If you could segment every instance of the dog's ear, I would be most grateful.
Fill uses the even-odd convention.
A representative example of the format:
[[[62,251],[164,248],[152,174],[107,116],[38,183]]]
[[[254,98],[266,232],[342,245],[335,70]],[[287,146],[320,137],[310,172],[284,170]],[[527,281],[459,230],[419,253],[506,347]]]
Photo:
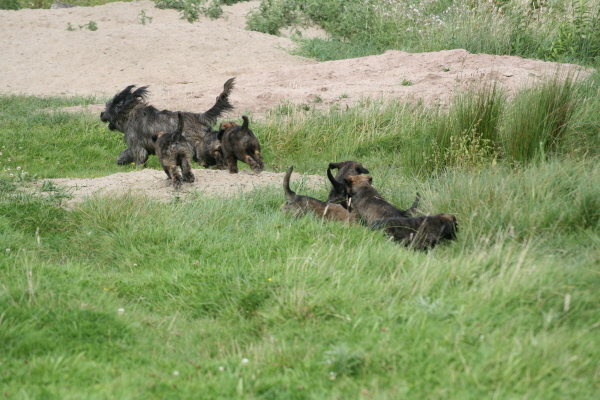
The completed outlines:
[[[145,100],[148,94],[148,89],[147,91],[148,86],[144,86],[135,90],[132,95],[136,98],[138,99]]]
[[[222,126],[221,128],[218,132],[217,134],[217,138],[220,142],[221,141],[224,133],[226,129],[222,129]]]
[[[369,184],[373,185],[372,184],[373,180],[372,176],[368,176],[368,180]]]
[[[361,165],[359,164],[358,168],[357,169],[358,173],[361,174],[368,174],[369,172],[368,170]]]
[[[339,168],[341,163],[330,163],[329,165],[329,169],[337,169]]]

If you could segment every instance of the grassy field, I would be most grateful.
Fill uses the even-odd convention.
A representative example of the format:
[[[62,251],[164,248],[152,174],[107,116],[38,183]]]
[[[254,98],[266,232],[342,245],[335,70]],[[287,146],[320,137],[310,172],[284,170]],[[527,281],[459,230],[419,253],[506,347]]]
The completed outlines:
[[[463,95],[448,112],[435,112],[399,104],[364,106],[326,113],[283,105],[253,127],[264,145],[267,170],[283,170],[294,163],[299,171],[323,174],[328,162],[349,158],[360,160],[370,169],[381,194],[400,207],[407,207],[418,190],[423,196],[424,213],[449,212],[459,216],[459,240],[426,253],[408,250],[363,227],[321,222],[312,218],[291,220],[280,213],[284,193],[277,187],[221,200],[195,195],[166,204],[142,197],[94,197],[68,211],[60,205],[67,193],[48,183],[35,190],[24,190],[34,178],[99,176],[133,168],[116,166],[113,159],[123,147],[121,135],[108,131],[95,115],[62,113],[61,106],[95,103],[99,99],[0,97],[0,123],[2,175],[0,182],[0,305],[0,387],[7,398],[249,398],[266,399],[377,398],[466,398],[589,399],[599,396],[600,327],[598,286],[600,282],[600,167],[595,156],[598,148],[597,84],[594,77],[580,85],[570,84],[566,93],[574,101],[559,146],[541,148],[531,159],[517,160],[504,150],[520,120],[518,99],[532,100],[528,89],[511,102],[492,93]],[[446,133],[487,150],[464,158],[460,147],[438,145]],[[481,115],[492,115],[489,130],[468,125],[466,116],[481,122]],[[494,146],[479,146],[484,130]],[[305,192],[325,199],[326,188]],[[417,133],[420,153],[409,151]],[[436,128],[441,125],[456,127],[441,135]],[[415,158],[436,160],[420,168]],[[542,90],[565,88],[551,81]],[[354,146],[336,146],[354,137]],[[296,129],[280,129],[285,120]],[[154,156],[149,167],[158,168]],[[318,145],[305,147],[306,139]]]
[[[209,198],[196,193],[164,203],[140,196],[94,197],[71,208],[62,207],[69,193],[45,180],[57,177],[96,177],[135,169],[114,164],[124,145],[121,134],[109,131],[96,115],[62,112],[61,107],[100,103],[107,99],[0,96],[0,396],[12,399],[558,399],[600,399],[600,123],[600,76],[596,73],[581,81],[572,76],[524,89],[510,100],[494,87],[459,95],[448,110],[432,110],[421,106],[365,100],[353,108],[323,112],[306,105],[281,104],[251,126],[263,145],[267,171],[284,171],[293,164],[298,172],[324,175],[328,162],[349,159],[360,161],[371,171],[376,188],[391,202],[405,209],[420,191],[423,213],[454,213],[460,222],[458,240],[426,253],[409,250],[392,243],[379,232],[340,223],[325,224],[313,218],[289,219],[279,211],[285,197],[278,186],[228,198]],[[534,3],[555,6],[550,12],[580,26],[593,22],[595,2],[522,2],[494,1],[489,4],[533,7]],[[326,43],[332,54],[344,54],[353,45],[373,51],[373,41],[342,35]],[[594,56],[563,28],[573,42],[558,56],[592,66]],[[429,1],[431,15],[443,14],[442,1]],[[324,200],[326,188],[298,191]],[[587,19],[567,18],[577,5]],[[492,42],[502,55],[501,41],[494,35],[481,48]],[[277,17],[267,9],[283,2],[264,2],[265,15]],[[475,7],[461,17],[482,18]],[[151,157],[148,167],[159,169],[156,157]],[[347,25],[357,9],[341,18]],[[469,43],[479,37],[474,24]],[[517,15],[504,9],[506,22]]]

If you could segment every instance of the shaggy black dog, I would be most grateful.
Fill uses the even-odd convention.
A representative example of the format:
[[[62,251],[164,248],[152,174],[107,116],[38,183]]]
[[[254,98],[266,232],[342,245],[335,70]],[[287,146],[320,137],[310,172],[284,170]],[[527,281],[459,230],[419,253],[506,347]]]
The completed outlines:
[[[155,153],[155,146],[151,138],[161,132],[174,132],[178,127],[177,112],[165,110],[160,111],[146,102],[148,91],[146,86],[135,89],[135,85],[130,85],[107,102],[105,109],[100,115],[101,122],[108,122],[108,129],[124,132],[124,138],[128,146],[117,158],[117,164],[122,165],[134,163],[138,166],[145,165],[149,155]],[[185,122],[185,128],[183,134],[194,146],[194,159],[199,161],[202,147],[206,134],[212,131],[211,127],[223,113],[233,108],[228,99],[230,93],[234,86],[234,78],[230,78],[224,85],[224,89],[211,109],[203,113],[182,112]]]

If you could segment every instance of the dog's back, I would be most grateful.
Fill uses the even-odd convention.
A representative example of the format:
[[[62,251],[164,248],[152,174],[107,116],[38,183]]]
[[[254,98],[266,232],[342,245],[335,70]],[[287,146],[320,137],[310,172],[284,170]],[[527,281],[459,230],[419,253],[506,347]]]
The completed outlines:
[[[418,249],[434,248],[440,241],[449,240],[455,240],[458,229],[458,224],[455,216],[448,214],[436,214],[436,215],[412,217],[410,218],[394,218],[382,219],[374,222],[371,226],[372,229],[383,229],[393,240]]]
[[[372,180],[370,176],[359,175],[349,177],[345,179],[347,193],[350,198],[349,209],[356,212],[358,216],[368,227],[378,220],[392,218],[408,218],[411,216],[409,212],[398,209],[385,200],[371,184]]]
[[[258,139],[249,127],[249,121],[247,116],[242,116],[243,122],[242,127],[233,122],[223,123],[221,125],[218,138],[221,142],[221,147],[224,157],[227,162],[230,172],[237,173],[237,160],[247,163],[257,175],[264,170],[264,162],[262,157],[260,144]]]

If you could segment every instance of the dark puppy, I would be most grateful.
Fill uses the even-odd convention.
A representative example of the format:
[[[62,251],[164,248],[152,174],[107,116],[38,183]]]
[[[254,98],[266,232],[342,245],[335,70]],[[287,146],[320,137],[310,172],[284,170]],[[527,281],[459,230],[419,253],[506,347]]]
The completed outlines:
[[[458,224],[455,216],[447,214],[436,214],[438,215],[411,217],[413,218],[390,218],[377,221],[372,225],[372,229],[383,229],[393,240],[414,248],[421,250],[429,248],[434,248],[440,241],[447,240],[455,240],[458,229]]]
[[[327,172],[328,177],[332,185],[327,201],[327,202],[340,204],[346,208],[347,208],[347,194],[345,188],[344,179],[350,176],[354,176],[368,173],[370,172],[359,163],[354,161],[344,161],[337,163],[330,163]],[[331,169],[339,169],[335,177],[332,176]]]
[[[264,164],[261,153],[260,144],[257,138],[252,131],[248,128],[249,122],[247,116],[242,116],[243,122],[242,127],[233,122],[222,123],[219,131],[218,138],[221,143],[221,149],[226,163],[229,169],[230,173],[238,173],[237,161],[239,160],[248,164],[255,174],[262,172],[264,168]]]
[[[203,141],[198,146],[197,152],[198,156],[196,160],[202,167],[208,168],[215,165],[217,169],[227,169],[222,153],[220,140],[218,138],[219,131],[211,131],[206,134]]]
[[[344,179],[346,190],[348,197],[348,207],[351,212],[355,212],[360,220],[369,227],[379,220],[391,218],[409,218],[418,206],[420,199],[419,193],[412,207],[406,211],[398,209],[385,200],[372,185],[372,177],[361,175],[347,177]]]
[[[163,168],[167,175],[173,182],[176,189],[180,187],[182,182],[194,182],[195,178],[192,172],[190,163],[194,149],[192,145],[183,135],[185,121],[182,113],[178,113],[178,118],[179,126],[176,131],[168,133],[160,132],[152,138],[156,141],[156,152]],[[178,172],[177,166],[181,167],[183,176]]]
[[[284,178],[283,186],[286,197],[286,203],[281,207],[284,213],[297,217],[313,213],[317,217],[330,220],[345,221],[353,222],[354,218],[347,209],[338,204],[327,203],[311,197],[298,195],[290,189],[289,184],[290,177],[294,168],[290,166]]]
[[[174,132],[178,127],[177,112],[165,110],[160,111],[146,102],[148,93],[147,85],[134,90],[135,85],[130,85],[118,94],[110,101],[106,103],[105,109],[100,115],[101,122],[108,122],[108,129],[124,132],[124,138],[128,146],[117,158],[117,164],[122,165],[135,162],[137,166],[145,165],[149,155],[155,153],[155,146],[151,138],[161,132]],[[183,134],[194,145],[194,158],[199,160],[200,147],[207,133],[211,131],[211,127],[223,113],[233,108],[228,99],[230,93],[234,86],[234,78],[230,78],[224,85],[224,90],[218,97],[212,108],[203,113],[197,113],[183,112],[186,127]]]

